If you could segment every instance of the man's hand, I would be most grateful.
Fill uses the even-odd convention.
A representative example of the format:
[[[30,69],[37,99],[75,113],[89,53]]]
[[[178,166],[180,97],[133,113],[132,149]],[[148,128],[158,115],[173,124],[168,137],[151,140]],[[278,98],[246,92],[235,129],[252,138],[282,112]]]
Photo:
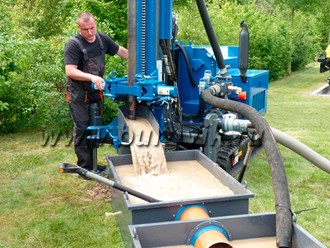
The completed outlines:
[[[103,78],[98,76],[93,75],[91,79],[91,80],[95,87],[95,89],[99,90],[103,90],[105,86],[105,82]]]
[[[78,69],[76,65],[67,65],[65,66],[66,74],[67,76],[75,80],[82,81],[92,82],[97,90],[103,90],[105,86],[105,82],[103,78],[89,73],[86,73]]]

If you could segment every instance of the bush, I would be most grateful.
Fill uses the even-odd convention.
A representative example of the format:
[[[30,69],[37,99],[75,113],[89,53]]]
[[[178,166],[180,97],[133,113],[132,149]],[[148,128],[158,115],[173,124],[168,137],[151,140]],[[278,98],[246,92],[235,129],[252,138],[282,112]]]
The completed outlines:
[[[7,103],[7,108],[2,111],[1,120],[1,124],[0,132],[11,132],[29,128],[42,127],[67,126],[68,118],[63,118],[68,112],[62,107],[65,103],[65,97],[63,93],[65,88],[62,57],[62,47],[58,44],[49,42],[43,38],[26,40],[26,38],[12,36],[6,43],[6,52],[7,62],[2,73],[3,80],[0,95],[2,102]]]
[[[250,68],[263,69],[269,70],[270,74],[270,80],[275,80],[286,75],[288,65],[291,61],[292,47],[289,37],[291,32],[287,28],[286,23],[281,16],[273,15],[269,17],[263,13],[256,12],[253,19],[253,24],[250,29],[251,38],[250,47]]]
[[[292,38],[294,45],[294,50],[292,56],[292,70],[295,71],[299,70],[303,68],[317,57],[320,50],[322,49],[320,45],[322,39],[319,35],[317,30],[319,24],[315,18],[311,16],[306,16],[306,14],[302,12],[298,12],[295,16],[294,29],[292,36]]]
[[[119,43],[125,45],[127,41],[125,37],[126,32],[125,21],[121,20],[118,26],[124,30],[110,30],[117,25],[111,17],[115,13],[118,17],[125,14],[126,20],[126,9],[122,8],[118,11],[107,12],[110,3],[85,1],[67,1],[62,6],[59,0],[53,1],[54,8],[44,1],[38,0],[28,3],[22,3],[12,4],[12,13],[9,12],[10,8],[1,7],[1,18],[8,20],[9,27],[0,25],[0,41],[2,45],[0,53],[0,132],[7,133],[29,128],[34,129],[41,129],[49,131],[64,131],[71,129],[72,125],[65,100],[65,79],[63,59],[63,50],[64,44],[69,37],[77,33],[75,21],[78,13],[85,11],[94,12],[98,20],[99,30],[120,38]],[[126,70],[126,62],[119,61],[117,58],[107,59],[107,67],[109,71],[117,71],[123,75]],[[108,115],[110,120],[117,112],[117,103],[107,107],[111,111]],[[111,3],[113,9],[123,1],[116,0]],[[20,12],[20,15],[14,14]]]

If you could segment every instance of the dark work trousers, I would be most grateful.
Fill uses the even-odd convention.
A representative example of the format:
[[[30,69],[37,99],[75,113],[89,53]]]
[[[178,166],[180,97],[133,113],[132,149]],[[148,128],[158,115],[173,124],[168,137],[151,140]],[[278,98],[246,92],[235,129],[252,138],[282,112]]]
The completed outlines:
[[[78,158],[77,165],[86,169],[91,170],[93,169],[93,149],[91,145],[91,142],[87,139],[88,133],[86,129],[90,124],[90,104],[82,102],[69,102],[69,108],[70,112],[74,125],[73,132],[74,146],[75,152]],[[98,104],[101,109],[102,107],[102,100]]]

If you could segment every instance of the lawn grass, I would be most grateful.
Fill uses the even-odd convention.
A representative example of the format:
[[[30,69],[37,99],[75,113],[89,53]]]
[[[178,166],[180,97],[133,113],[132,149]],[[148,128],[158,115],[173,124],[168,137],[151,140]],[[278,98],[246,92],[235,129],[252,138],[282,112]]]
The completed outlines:
[[[0,156],[2,160],[0,164],[0,182],[1,186],[0,195],[0,221],[1,225],[0,240],[0,247],[20,248],[25,247],[124,247],[115,219],[104,214],[112,211],[108,198],[99,198],[89,193],[96,186],[96,182],[83,180],[73,175],[59,174],[58,169],[60,162],[76,162],[72,146],[67,147],[68,141],[63,139],[54,147],[50,145],[42,146],[43,142],[42,133],[23,133],[1,136]],[[104,155],[109,153],[110,148],[105,146],[100,149],[100,162],[105,162]]]
[[[75,162],[75,157],[72,146],[67,146],[69,140],[63,137],[56,146],[48,145],[42,146],[45,141],[40,131],[31,133],[20,133],[0,136],[0,183],[1,187],[0,194],[0,247],[93,247],[97,248],[104,247],[119,248],[124,247],[114,218],[105,214],[112,211],[108,198],[94,196],[90,194],[90,190],[97,186],[96,182],[82,180],[72,175],[58,173],[58,167],[61,162]],[[313,96],[308,94],[324,84],[327,76],[318,72],[318,64],[314,64],[302,71],[295,73],[290,77],[270,83],[268,109],[265,117],[270,125],[298,139],[330,160],[330,138],[328,128],[328,122],[330,115],[330,98]],[[283,146],[279,146],[284,162],[291,194],[292,210],[296,211],[312,208],[318,209],[304,212],[298,215],[298,223],[327,246],[330,247],[330,186],[329,182],[330,176]],[[250,200],[250,213],[274,212],[274,200],[270,173],[265,155],[262,151],[249,166],[244,179],[248,183],[248,187],[256,196]],[[114,150],[107,145],[103,145],[99,150],[99,162],[106,163],[105,156],[109,154],[114,154]]]

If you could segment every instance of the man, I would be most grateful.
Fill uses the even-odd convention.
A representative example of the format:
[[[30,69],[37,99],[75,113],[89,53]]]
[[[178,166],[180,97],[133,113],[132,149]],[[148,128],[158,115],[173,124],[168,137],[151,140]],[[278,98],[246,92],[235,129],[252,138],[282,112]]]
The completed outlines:
[[[74,123],[73,135],[75,151],[78,159],[77,164],[82,167],[92,171],[93,167],[93,150],[87,139],[86,129],[90,124],[89,114],[91,105],[96,103],[101,110],[103,95],[101,91],[104,89],[105,82],[103,78],[105,63],[105,54],[113,56],[117,54],[124,59],[128,60],[128,53],[127,49],[117,44],[108,36],[102,33],[97,32],[96,22],[94,17],[90,12],[85,12],[78,15],[77,22],[79,32],[76,36],[69,39],[65,45],[64,52],[64,58],[67,86],[67,99],[71,116]],[[104,170],[106,166],[99,166],[97,170]]]

